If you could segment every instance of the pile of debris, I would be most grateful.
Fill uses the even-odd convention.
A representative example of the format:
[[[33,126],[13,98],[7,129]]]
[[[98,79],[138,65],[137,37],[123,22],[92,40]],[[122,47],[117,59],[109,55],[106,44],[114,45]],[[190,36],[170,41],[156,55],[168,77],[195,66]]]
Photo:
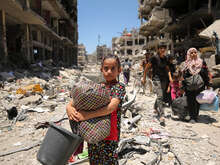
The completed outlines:
[[[70,98],[69,92],[73,84],[77,82],[81,79],[91,79],[97,82],[102,80],[98,65],[89,65],[82,70],[75,67],[69,68],[53,68],[46,65],[36,64],[29,70],[18,70],[11,72],[0,72],[1,81],[0,84],[0,116],[0,139],[1,143],[0,156],[0,161],[4,164],[10,165],[19,164],[25,164],[40,165],[36,158],[37,153],[47,131],[50,121],[71,131],[67,118],[65,108]],[[153,106],[155,99],[155,95],[148,93],[144,95],[140,93],[135,93],[133,86],[134,77],[131,77],[131,82],[126,86],[127,96],[127,102],[123,104],[122,117],[121,139],[119,145],[118,152],[121,164],[133,165],[174,164],[192,164],[201,165],[205,164],[212,165],[216,165],[220,163],[220,145],[219,140],[220,134],[219,130],[220,126],[219,122],[220,118],[220,114],[212,112],[201,112],[200,119],[200,123],[193,124],[171,119],[171,112],[170,108],[166,108],[166,127],[161,127],[156,117],[153,112]],[[88,157],[74,163],[88,165]],[[86,143],[83,150],[87,150]]]

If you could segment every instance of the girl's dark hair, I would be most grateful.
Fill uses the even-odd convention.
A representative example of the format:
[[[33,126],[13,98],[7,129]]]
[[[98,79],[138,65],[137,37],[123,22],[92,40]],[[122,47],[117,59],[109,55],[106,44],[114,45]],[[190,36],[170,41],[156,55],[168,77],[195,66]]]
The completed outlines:
[[[173,75],[173,79],[178,79],[179,77],[179,73],[178,72],[174,72]]]
[[[173,74],[173,78],[176,79],[180,78],[182,75],[181,71],[177,69]]]
[[[118,65],[118,69],[120,69],[121,65],[119,58],[117,55],[109,54],[105,56],[104,56],[101,63],[101,67],[102,67],[104,62],[106,59],[111,59],[109,58],[115,59]]]

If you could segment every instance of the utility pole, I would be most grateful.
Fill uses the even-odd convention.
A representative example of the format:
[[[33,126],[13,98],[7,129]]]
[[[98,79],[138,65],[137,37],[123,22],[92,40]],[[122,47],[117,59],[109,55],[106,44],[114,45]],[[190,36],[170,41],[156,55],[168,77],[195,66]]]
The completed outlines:
[[[101,37],[99,33],[98,38],[98,47],[100,44],[100,39]]]

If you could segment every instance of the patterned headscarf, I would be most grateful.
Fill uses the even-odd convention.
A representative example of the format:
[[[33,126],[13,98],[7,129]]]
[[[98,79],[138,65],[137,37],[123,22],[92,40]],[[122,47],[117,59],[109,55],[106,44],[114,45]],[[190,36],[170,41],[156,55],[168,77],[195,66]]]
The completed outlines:
[[[193,59],[191,56],[191,52],[195,52],[199,53],[198,52],[196,48],[190,48],[189,50],[188,48],[187,55],[187,56],[183,70],[187,70],[188,69],[191,74],[194,75],[200,72],[202,67],[203,62],[201,58],[199,56],[198,58],[198,53],[196,59]]]

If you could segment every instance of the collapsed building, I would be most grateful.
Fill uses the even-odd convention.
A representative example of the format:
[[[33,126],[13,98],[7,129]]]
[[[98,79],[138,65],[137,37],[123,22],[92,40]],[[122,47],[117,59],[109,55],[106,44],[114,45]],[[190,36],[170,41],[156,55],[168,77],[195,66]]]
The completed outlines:
[[[172,22],[171,22],[165,26],[162,30],[163,31],[170,33],[174,46],[174,52],[177,52],[190,47],[203,48],[203,47],[212,46],[212,43],[210,39],[204,38],[199,36],[200,32],[201,32],[208,26],[213,23],[214,20],[218,18],[219,14],[219,9],[220,5],[219,1],[204,0],[200,1],[196,0],[192,1],[178,1],[178,3],[175,2],[170,0],[166,0],[160,5],[163,7],[169,9],[171,17],[172,17]]]
[[[168,50],[169,49],[171,49],[171,41],[168,33],[161,32],[160,30],[165,24],[166,23],[171,21],[171,19],[169,15],[169,11],[166,9],[160,7],[162,0],[139,0],[139,8],[138,10],[139,14],[139,18],[141,21],[140,31],[139,33],[144,36],[146,37],[147,43],[144,48],[146,51],[151,52],[155,52],[155,51],[157,48],[158,44],[161,40],[167,43]]]
[[[78,64],[80,65],[84,65],[88,62],[88,58],[86,48],[84,45],[85,44],[79,44],[78,47]]]
[[[140,53],[141,53],[142,49],[146,43],[146,39],[144,36],[140,35],[138,30],[136,29],[132,29],[129,33],[126,28],[122,33],[120,37],[116,37],[112,38],[112,49],[113,53],[118,55],[121,57],[132,57],[132,58]]]
[[[184,53],[189,47],[204,48],[210,47],[215,49],[213,46],[213,42],[209,38],[201,37],[199,34],[210,25],[217,19],[219,18],[220,6],[220,1],[218,0],[163,0],[139,0],[139,18],[142,20],[146,20],[146,22],[142,22],[140,29],[140,33],[148,38],[148,44],[147,48],[149,49],[152,47],[149,45],[156,45],[156,40],[161,39],[167,40],[169,44],[169,48],[173,54],[180,54]],[[152,40],[153,37],[155,44],[150,44],[149,39]],[[206,49],[199,49],[202,50],[208,50]]]
[[[105,45],[97,45],[96,50],[97,62],[101,62],[101,61],[103,58],[105,56],[112,53],[112,52],[111,48],[108,48],[107,45],[103,44]]]
[[[1,38],[0,47],[0,57],[1,63],[6,64],[19,64],[23,63],[25,65],[45,60],[52,59],[54,64],[60,64],[66,66],[77,65],[78,28],[77,21],[77,0],[5,0],[0,2],[0,34]]]

